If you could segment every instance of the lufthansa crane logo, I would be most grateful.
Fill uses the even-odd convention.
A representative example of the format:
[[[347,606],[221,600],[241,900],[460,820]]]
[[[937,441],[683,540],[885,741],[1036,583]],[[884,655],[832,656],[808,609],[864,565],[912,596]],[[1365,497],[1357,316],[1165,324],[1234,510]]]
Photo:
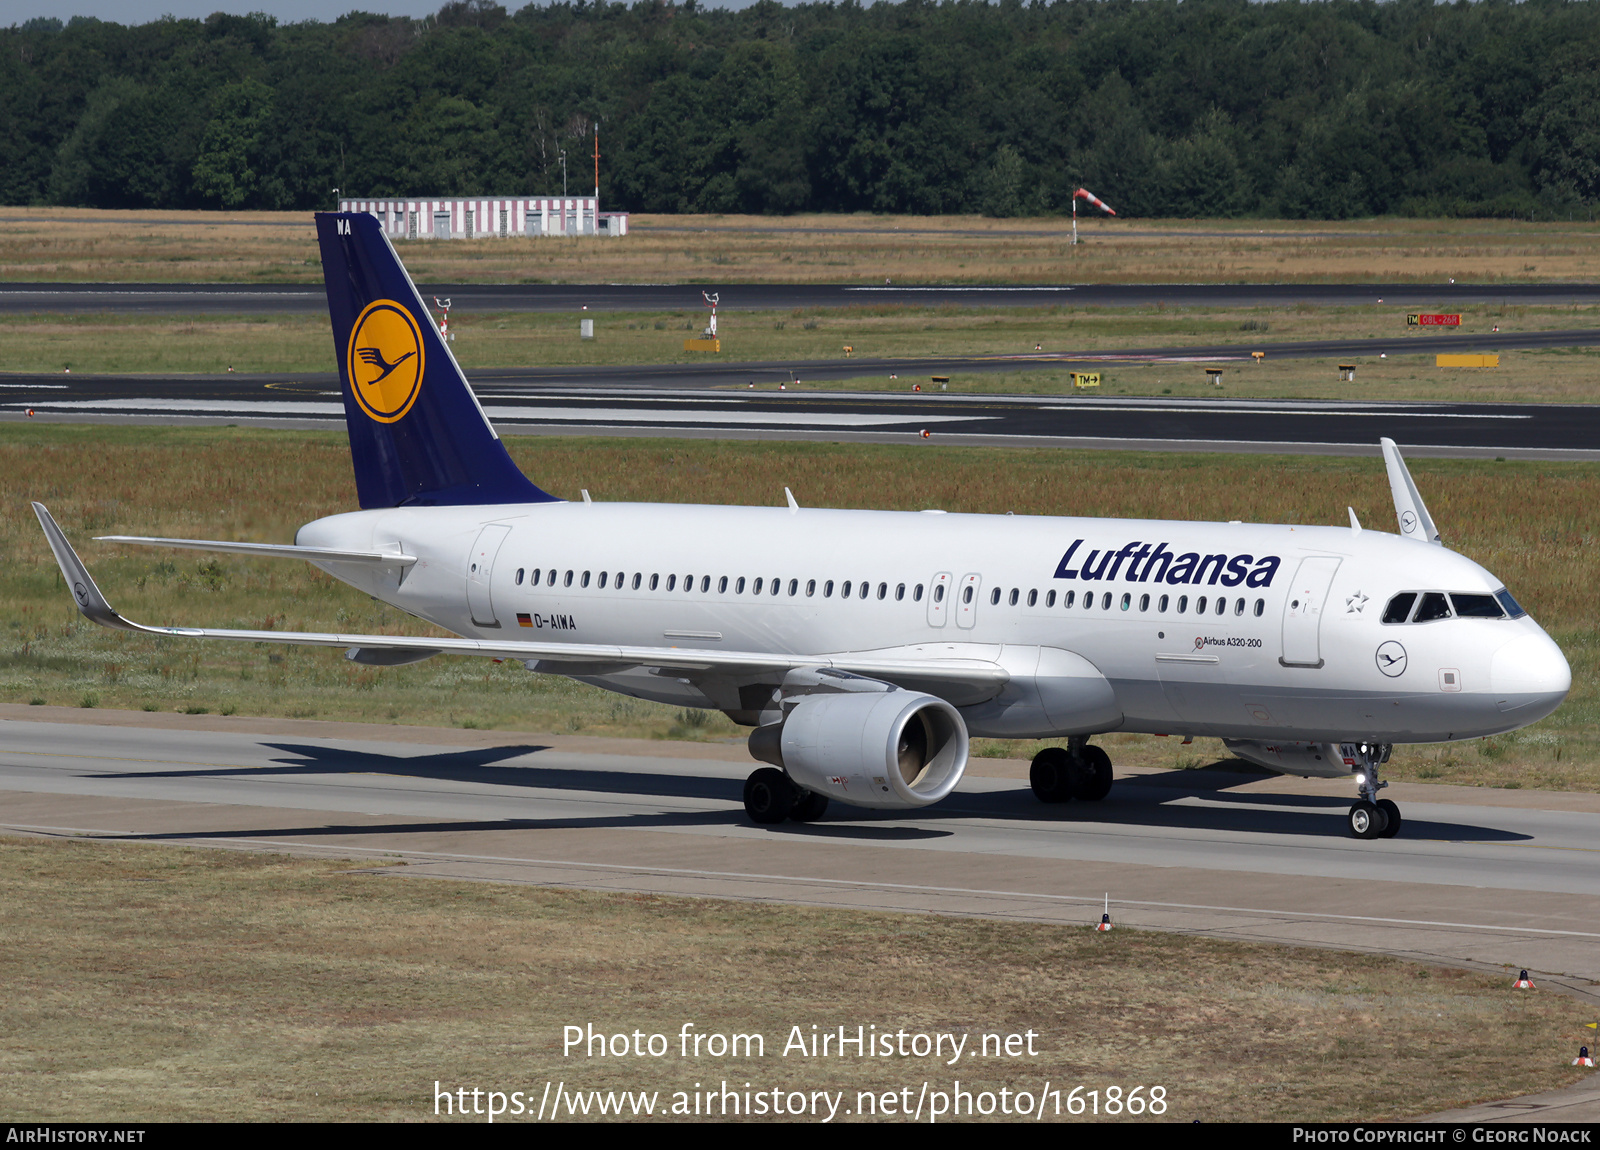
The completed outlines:
[[[1403,674],[1407,666],[1407,654],[1403,646],[1395,641],[1386,641],[1378,647],[1375,657],[1377,666],[1381,673],[1388,677],[1397,677]]]
[[[417,397],[424,372],[424,353],[421,332],[416,321],[408,310],[394,301],[383,299],[369,304],[361,313],[353,327],[347,354],[347,371],[353,393],[359,405],[374,420],[386,423],[396,422],[407,413]]]

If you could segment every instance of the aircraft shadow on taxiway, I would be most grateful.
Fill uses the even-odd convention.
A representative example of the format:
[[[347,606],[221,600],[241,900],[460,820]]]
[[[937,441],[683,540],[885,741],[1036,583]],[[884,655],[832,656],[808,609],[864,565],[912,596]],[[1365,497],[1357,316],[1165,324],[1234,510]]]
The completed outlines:
[[[1249,832],[1327,838],[1332,824],[1341,824],[1351,801],[1333,796],[1230,792],[1231,788],[1259,780],[1262,775],[1202,769],[1120,779],[1107,800],[1042,806],[1025,786],[986,791],[960,791],[935,806],[909,811],[877,811],[834,803],[819,823],[782,823],[764,828],[774,833],[846,840],[905,841],[947,837],[954,832],[930,828],[928,822],[974,818],[1040,825],[1087,824],[1199,831]],[[363,834],[482,830],[682,827],[735,825],[748,821],[740,804],[742,780],[666,772],[636,772],[497,764],[552,749],[541,745],[514,745],[419,755],[391,754],[307,744],[265,743],[270,748],[296,757],[266,768],[210,768],[107,774],[107,778],[199,778],[369,774],[546,791],[728,802],[728,810],[615,815],[428,822],[159,835],[155,838],[304,834]],[[1406,818],[1402,838],[1463,841],[1526,841],[1530,836],[1491,827],[1411,817]],[[1205,798],[1205,805],[1187,805],[1174,800]],[[883,824],[914,819],[920,826]]]

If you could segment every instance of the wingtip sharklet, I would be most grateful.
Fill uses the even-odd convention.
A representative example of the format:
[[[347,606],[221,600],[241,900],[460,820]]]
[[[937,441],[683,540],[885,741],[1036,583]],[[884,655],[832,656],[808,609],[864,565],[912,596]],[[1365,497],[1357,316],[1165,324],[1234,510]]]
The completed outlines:
[[[1412,478],[1395,441],[1387,437],[1380,437],[1380,443],[1391,487],[1398,523],[1402,537],[1442,546],[1441,537]]]
[[[32,506],[80,612],[87,618],[100,625],[127,630],[142,630],[124,619],[111,607],[49,511],[43,504],[35,501]]]

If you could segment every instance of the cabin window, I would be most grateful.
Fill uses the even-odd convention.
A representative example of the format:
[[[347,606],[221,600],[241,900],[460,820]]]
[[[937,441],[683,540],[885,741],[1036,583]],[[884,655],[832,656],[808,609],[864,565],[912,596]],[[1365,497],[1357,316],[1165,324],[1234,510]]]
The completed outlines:
[[[1030,608],[1036,605],[1038,597],[1038,592],[1034,589],[1030,589],[1027,599],[1027,604]]]
[[[841,599],[847,599],[851,596],[852,586],[852,581],[845,581],[842,585],[840,595]]]
[[[599,574],[598,581],[598,589],[605,589],[608,582],[608,573],[603,571]]]
[[[702,593],[706,593],[710,591],[711,577],[708,575],[701,577],[701,585],[700,589]]]
[[[933,592],[933,602],[937,604],[943,601],[945,589],[944,584],[939,584],[934,587]]]
[[[719,578],[718,589],[718,594],[725,594],[729,583],[728,577],[724,576]]]
[[[1106,592],[1103,597],[1101,610],[1110,610],[1112,603],[1112,593]]]
[[[1008,599],[1008,605],[1015,606],[1019,603],[1019,589],[1013,588],[1010,592]]]
[[[1254,610],[1254,615],[1259,618],[1263,615],[1265,606],[1264,599],[1258,598],[1255,603]]]
[[[548,572],[547,585],[551,586],[555,586],[558,573],[556,569],[552,569]]]
[[[739,577],[735,583],[735,594],[743,594],[745,589],[746,581],[744,577]]]
[[[896,586],[895,597],[896,601],[903,601],[905,594],[905,583],[900,583]],[[920,598],[920,593],[917,597]]]
[[[996,605],[1000,602],[1001,592],[1000,588],[994,588],[991,592],[991,605]],[[966,588],[965,600],[970,603],[972,596],[972,588]]]
[[[1131,603],[1131,593],[1124,593],[1121,598],[1120,605],[1121,610],[1125,611],[1129,610]]]
[[[1085,611],[1093,608],[1095,601],[1094,593],[1090,592],[1086,592],[1083,602]]]
[[[1413,592],[1406,592],[1395,596],[1388,604],[1382,617],[1382,622],[1386,624],[1398,624],[1406,621],[1417,598],[1417,594]]]
[[[616,573],[614,581],[614,587],[619,590],[624,588],[625,573],[620,571]]]
[[[759,595],[762,593],[764,582],[763,578],[757,577],[752,584],[751,589],[752,595]]]
[[[816,580],[812,579],[807,581],[806,588],[806,593],[807,597],[814,597],[817,585]]]
[[[974,587],[968,584],[963,590],[963,602],[969,604],[973,601],[974,595]],[[995,594],[997,602],[998,591]]]
[[[1142,613],[1148,610],[1150,602],[1150,596],[1147,594],[1143,594],[1140,599],[1139,609]]]
[[[868,596],[870,591],[870,584],[864,581],[859,584],[858,598],[865,600]],[[879,594],[878,597],[882,599],[886,591],[886,584],[880,584]]]
[[[780,591],[780,585],[781,581],[775,577],[770,580],[770,594],[774,596],[778,595]]]
[[[1225,597],[1219,596],[1216,601],[1214,613],[1219,616],[1225,613],[1227,602]]]
[[[1169,604],[1169,597],[1166,595],[1161,595],[1158,601],[1158,611],[1162,613],[1167,611]]]
[[[923,596],[923,585],[919,584],[914,586],[913,597],[913,602],[920,602]]]
[[[1244,612],[1246,603],[1242,597],[1236,600],[1234,612],[1235,616],[1242,616]]]
[[[1075,591],[1070,590],[1063,595],[1062,604],[1064,608],[1070,608],[1074,605],[1075,599]]]
[[[675,590],[677,580],[677,576],[674,574],[669,574],[667,580],[666,589],[668,592]]]
[[[574,576],[574,572],[572,570],[568,570],[565,574],[563,584],[566,587],[570,587],[572,584]]]
[[[1197,614],[1203,615],[1206,611],[1208,600],[1206,596],[1201,596],[1196,601],[1195,609]]]
[[[794,597],[798,592],[798,579],[792,579],[789,581],[788,592],[789,596]]]
[[[515,580],[515,584],[519,586],[523,583],[525,575],[525,569],[520,568],[516,571]]]
[[[1188,604],[1188,596],[1180,596],[1177,601],[1177,611],[1180,615],[1186,612]]]
[[[1450,617],[1450,609],[1444,593],[1436,592],[1424,593],[1412,621],[1416,623],[1422,623]]]
[[[1045,605],[1046,608],[1050,608],[1055,605],[1056,593],[1053,589],[1046,592]]]
[[[581,587],[586,588],[589,586],[591,579],[591,574],[588,570],[582,573],[581,582]]]
[[[649,585],[649,590],[654,591],[658,589],[659,583],[659,574],[654,573],[650,576]]]
[[[1484,618],[1501,618],[1504,614],[1497,599],[1491,595],[1466,594],[1452,593],[1450,597],[1455,614],[1459,617]]]

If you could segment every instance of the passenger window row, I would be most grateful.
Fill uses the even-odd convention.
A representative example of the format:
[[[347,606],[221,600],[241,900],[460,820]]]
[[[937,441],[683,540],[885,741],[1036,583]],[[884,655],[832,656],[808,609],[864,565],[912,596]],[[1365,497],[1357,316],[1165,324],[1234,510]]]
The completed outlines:
[[[1454,617],[1499,619],[1520,617],[1527,614],[1506,590],[1502,589],[1492,594],[1449,593],[1434,591],[1409,591],[1398,594],[1389,601],[1381,621],[1386,624],[1423,623]]]
[[[518,568],[514,580],[517,586],[554,586],[589,588],[592,584],[599,589],[634,590],[695,592],[698,576],[689,573],[681,577],[674,573],[662,577],[659,573],[652,574],[617,572],[566,571]],[[815,597],[819,589],[818,580],[789,579],[786,586],[780,577],[733,578],[702,575],[698,577],[698,592],[710,593],[714,584],[718,594],[732,594],[775,597],[781,595]],[[892,592],[888,583],[846,580],[839,584],[827,579],[820,584],[822,598],[832,598],[837,590],[839,599],[886,600]],[[897,583],[892,590],[893,599],[900,601],[907,597],[907,583]],[[910,589],[912,602],[922,601],[923,586],[919,583]]]
[[[637,573],[615,572],[566,571],[518,568],[515,575],[516,585],[572,586],[656,591],[662,589],[662,575]],[[781,578],[753,578],[720,576],[715,579],[716,593],[759,596],[816,597],[819,589],[819,580],[788,579],[786,588]],[[845,580],[840,584],[830,579],[820,583],[822,598],[832,598],[837,590],[839,599],[884,600],[890,596],[889,583]],[[1193,602],[1194,614],[1223,616],[1230,612],[1227,596],[1198,596]],[[1179,615],[1189,613],[1191,597],[1162,595],[1155,598],[1155,612],[1163,614],[1172,609]],[[1135,607],[1131,591],[1116,598],[1112,592],[1104,592],[1099,599],[1100,610],[1111,611],[1114,603],[1124,612]],[[695,592],[697,577],[688,573],[680,579],[675,573],[665,576],[665,591]],[[990,605],[999,605],[1003,599],[1012,607],[1024,601],[1024,594],[1018,587],[1006,592],[996,586],[990,593]],[[1233,601],[1231,614],[1241,618],[1251,606],[1244,597]],[[1060,597],[1063,609],[1072,609],[1079,601],[1076,591],[1070,590]],[[1152,595],[1140,594],[1136,607],[1141,614],[1151,611]],[[703,594],[711,592],[713,576],[698,576],[698,591]],[[1082,609],[1093,610],[1097,604],[1094,592],[1086,592],[1081,599]],[[908,585],[900,582],[893,589],[893,599],[900,602],[907,597]],[[924,591],[922,583],[909,588],[912,602],[921,602]],[[1256,598],[1250,613],[1261,618],[1265,609],[1264,599]],[[1029,608],[1038,605],[1039,591],[1027,590],[1025,600]],[[1057,591],[1046,591],[1043,604],[1050,609],[1056,605]],[[934,603],[943,602],[945,587],[937,584],[933,591]],[[963,588],[963,603],[972,602],[973,587]],[[1485,596],[1455,598],[1492,599]]]

